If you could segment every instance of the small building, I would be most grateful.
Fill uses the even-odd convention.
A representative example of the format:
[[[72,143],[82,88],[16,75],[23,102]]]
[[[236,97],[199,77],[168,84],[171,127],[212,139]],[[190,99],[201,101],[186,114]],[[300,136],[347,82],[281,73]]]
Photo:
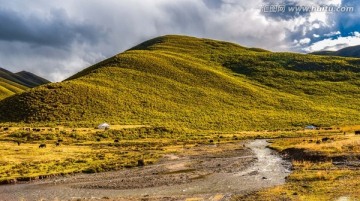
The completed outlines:
[[[101,129],[106,129],[104,130],[110,129],[110,125],[107,123],[103,123],[97,126],[99,127],[96,128]]]
[[[313,130],[317,129],[317,127],[313,125],[309,125],[304,128],[307,130]]]

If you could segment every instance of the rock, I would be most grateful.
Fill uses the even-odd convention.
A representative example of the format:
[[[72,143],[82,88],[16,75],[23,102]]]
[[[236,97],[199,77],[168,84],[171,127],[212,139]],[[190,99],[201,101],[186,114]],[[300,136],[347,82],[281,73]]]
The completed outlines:
[[[260,173],[257,171],[253,171],[248,174],[250,175],[256,175]]]
[[[139,159],[141,160],[138,160],[138,165],[136,166],[144,166],[145,164],[144,160],[143,159]]]

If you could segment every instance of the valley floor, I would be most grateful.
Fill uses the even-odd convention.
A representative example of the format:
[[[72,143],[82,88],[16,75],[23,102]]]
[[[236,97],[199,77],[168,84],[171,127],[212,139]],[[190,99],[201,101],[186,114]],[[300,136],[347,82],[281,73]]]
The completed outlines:
[[[151,127],[139,125],[107,130],[100,130],[89,128],[58,128],[42,127],[30,130],[20,127],[3,128],[0,132],[0,183],[17,183],[0,186],[0,200],[171,200],[296,200],[313,201],[324,200],[360,200],[360,135],[355,135],[354,130],[360,130],[360,126],[350,126],[333,129],[242,132],[234,133],[200,133],[194,134],[176,133],[163,127]],[[47,144],[46,148],[39,148],[41,144]],[[55,146],[57,142],[61,142],[59,146]]]
[[[286,176],[290,173],[289,164],[284,161],[273,151],[267,148],[268,143],[264,140],[255,140],[243,145],[246,142],[216,145],[202,145],[183,150],[180,154],[166,154],[157,164],[111,172],[92,174],[79,174],[75,176],[61,177],[14,185],[6,185],[0,186],[0,198],[7,200],[88,200],[94,199],[113,200],[228,200],[234,194],[253,192],[264,188],[284,184]]]

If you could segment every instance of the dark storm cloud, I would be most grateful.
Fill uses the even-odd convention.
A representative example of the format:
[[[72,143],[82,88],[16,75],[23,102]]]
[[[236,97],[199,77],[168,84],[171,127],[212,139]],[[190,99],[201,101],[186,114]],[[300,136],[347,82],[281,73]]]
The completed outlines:
[[[333,46],[326,46],[322,49],[324,50],[326,50],[324,51],[331,50],[329,51],[336,49],[340,49],[344,48],[348,46],[348,44],[344,43],[339,43],[341,44],[337,44]]]
[[[167,10],[166,18],[166,22],[167,21],[171,23],[163,23],[158,27],[158,30],[163,30],[170,29],[176,32],[185,32],[189,33],[193,32],[199,35],[203,35],[206,31],[204,26],[208,23],[209,19],[206,19],[206,16],[201,7],[194,6],[190,4],[188,5],[183,5],[180,7],[176,4],[171,3],[169,4],[165,4],[159,7],[162,10]]]
[[[50,11],[48,16],[44,17],[33,15],[24,15],[20,12],[17,12],[13,10],[5,9],[0,9],[0,40],[7,41],[25,42],[30,44],[48,46],[67,47],[75,41],[91,43],[96,43],[103,34],[98,27],[94,27],[90,24],[86,22],[76,22],[76,19],[70,19],[64,9],[54,9]]]
[[[173,34],[190,35],[234,42],[246,46],[257,47],[277,51],[284,51],[292,49],[292,41],[296,39],[306,42],[310,34],[315,33],[314,24],[319,24],[320,29],[327,25],[324,19],[318,21],[314,16],[306,14],[292,15],[263,15],[260,8],[270,0],[132,0],[65,0],[59,1],[37,0],[28,1],[18,0],[0,0],[0,65],[12,71],[27,70],[36,73],[53,81],[59,81],[66,78],[88,66],[127,49],[145,40],[162,35]],[[314,1],[318,3],[325,0],[300,0],[304,2]],[[292,3],[298,0],[284,0]]]
[[[203,0],[206,5],[210,8],[212,9],[216,9],[220,8],[223,3],[221,0]]]

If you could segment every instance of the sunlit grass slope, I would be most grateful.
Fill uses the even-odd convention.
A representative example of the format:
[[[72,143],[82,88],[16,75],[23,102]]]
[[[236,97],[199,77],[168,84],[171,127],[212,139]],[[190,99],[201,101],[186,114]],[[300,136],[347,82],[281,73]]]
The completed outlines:
[[[5,98],[15,94],[18,93],[22,92],[28,88],[24,86],[10,81],[2,78],[0,76],[0,100],[4,99]]]
[[[40,85],[49,83],[49,81],[36,75],[29,72],[23,71],[15,73],[13,73],[7,70],[0,67],[0,100],[21,92],[29,88],[35,87]]]
[[[32,73],[26,71],[16,72],[18,73],[13,73],[7,70],[0,67],[0,78],[2,78],[19,84],[30,88],[38,86],[44,84],[50,83],[51,82],[47,80]]]
[[[206,39],[182,36],[164,36],[147,41],[131,49],[90,67],[62,82],[41,86],[3,100],[0,104],[0,122],[58,122],[93,123],[105,121],[117,123],[161,125],[194,130],[208,130],[221,131],[248,130],[295,127],[310,124],[325,125],[360,124],[360,92],[359,85],[360,59],[318,56],[289,53],[275,53],[256,48],[247,48],[234,44]]]

